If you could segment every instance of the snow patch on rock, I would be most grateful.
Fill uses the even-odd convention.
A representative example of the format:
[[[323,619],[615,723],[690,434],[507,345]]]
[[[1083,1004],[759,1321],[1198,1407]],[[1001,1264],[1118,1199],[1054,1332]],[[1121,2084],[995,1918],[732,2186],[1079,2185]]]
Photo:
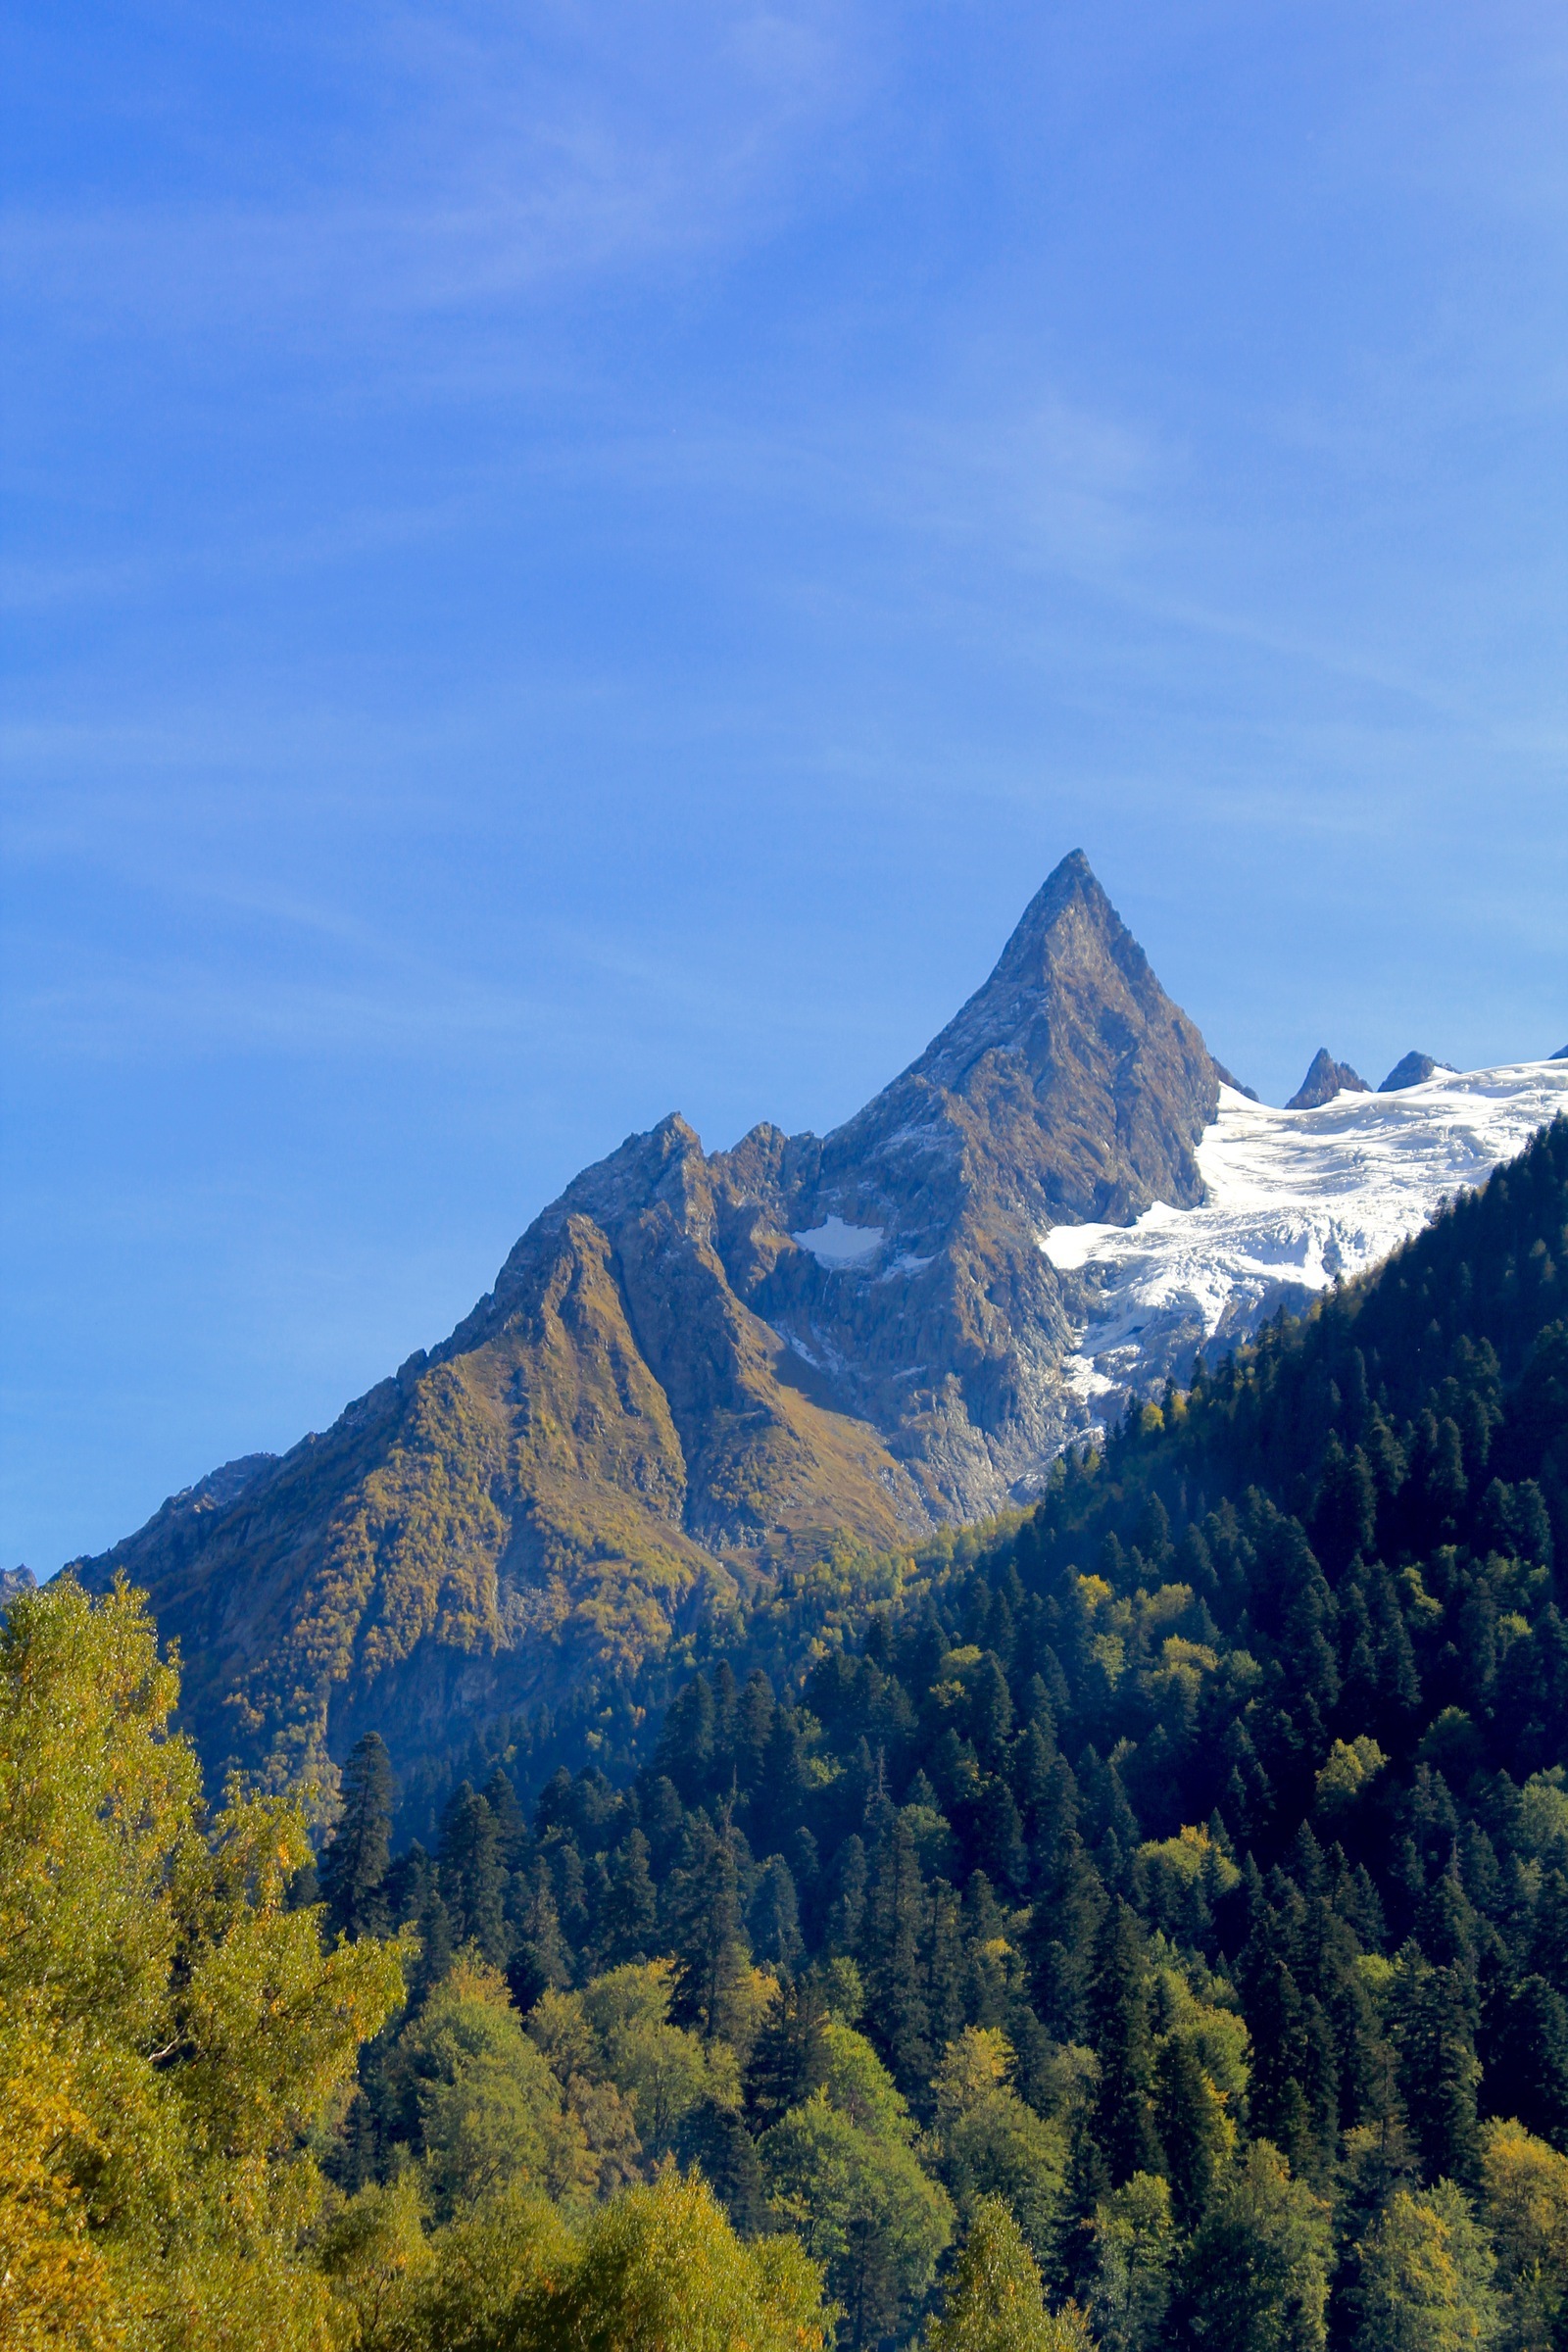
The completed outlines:
[[[885,1229],[879,1225],[862,1228],[849,1225],[836,1215],[830,1215],[821,1226],[792,1234],[791,1239],[826,1267],[838,1269],[867,1263],[880,1250],[885,1238]]]

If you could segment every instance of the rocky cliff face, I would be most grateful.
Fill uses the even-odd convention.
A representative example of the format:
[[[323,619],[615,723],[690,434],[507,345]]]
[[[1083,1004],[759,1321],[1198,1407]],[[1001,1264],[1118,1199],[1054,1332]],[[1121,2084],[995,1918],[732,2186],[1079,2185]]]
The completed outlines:
[[[1026,911],[991,977],[910,1068],[826,1139],[760,1127],[729,1152],[710,1154],[675,1114],[585,1172],[522,1235],[490,1292],[453,1335],[281,1459],[247,1456],[166,1505],[144,1530],[78,1571],[98,1588],[123,1567],[187,1657],[186,1712],[211,1761],[232,1758],[280,1780],[318,1772],[370,1720],[406,1748],[430,1743],[453,1719],[503,1710],[658,1650],[682,1622],[846,1532],[878,1548],[1029,1496],[1086,1409],[1059,1370],[1074,1342],[1076,1290],[1041,1251],[1042,1235],[1059,1222],[1128,1223],[1155,1200],[1191,1206],[1203,1193],[1194,1148],[1217,1106],[1219,1074],[1195,1027],[1167,998],[1081,855],[1059,865]]]

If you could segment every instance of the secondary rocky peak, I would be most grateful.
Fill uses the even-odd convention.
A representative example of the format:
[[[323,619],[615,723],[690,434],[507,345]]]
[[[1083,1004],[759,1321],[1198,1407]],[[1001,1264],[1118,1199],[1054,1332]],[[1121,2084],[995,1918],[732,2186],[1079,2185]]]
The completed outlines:
[[[1437,1071],[1451,1071],[1453,1066],[1414,1050],[1401,1057],[1378,1088],[1380,1094],[1398,1092],[1423,1083]]]
[[[1349,1064],[1336,1061],[1324,1046],[1315,1054],[1301,1086],[1284,1106],[1289,1110],[1300,1110],[1320,1107],[1342,1093],[1371,1093],[1369,1085]]]

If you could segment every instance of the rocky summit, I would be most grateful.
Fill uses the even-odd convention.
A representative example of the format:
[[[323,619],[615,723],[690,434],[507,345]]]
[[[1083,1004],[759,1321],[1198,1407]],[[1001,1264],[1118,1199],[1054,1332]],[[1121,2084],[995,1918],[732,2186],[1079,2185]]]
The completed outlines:
[[[635,1667],[706,1606],[723,1605],[842,1533],[875,1548],[898,1547],[943,1521],[972,1520],[1032,1495],[1089,1408],[1060,1373],[1081,1323],[1075,1284],[1043,1253],[1042,1237],[1060,1222],[1129,1223],[1155,1200],[1190,1207],[1203,1197],[1196,1146],[1215,1113],[1222,1075],[1194,1025],[1166,996],[1080,853],[1070,855],[1034,898],[990,977],[913,1064],[827,1138],[762,1127],[711,1155],[675,1113],[582,1173],[520,1238],[489,1293],[444,1344],[417,1355],[283,1457],[245,1456],[170,1500],[140,1532],[76,1571],[95,1590],[122,1571],[150,1592],[162,1630],[184,1650],[186,1716],[212,1765],[233,1761],[281,1781],[320,1769],[366,1720],[414,1747],[443,1722],[548,1698],[591,1671]]]
[[[1371,1091],[1367,1082],[1348,1064],[1336,1061],[1325,1047],[1318,1050],[1298,1092],[1290,1099],[1285,1107],[1292,1111],[1319,1108],[1343,1093],[1366,1093]]]

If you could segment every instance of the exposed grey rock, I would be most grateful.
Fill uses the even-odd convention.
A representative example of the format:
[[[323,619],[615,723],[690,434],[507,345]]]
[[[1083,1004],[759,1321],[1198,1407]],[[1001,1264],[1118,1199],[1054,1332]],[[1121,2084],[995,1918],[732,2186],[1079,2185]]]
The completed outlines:
[[[1348,1064],[1334,1061],[1326,1047],[1319,1049],[1309,1067],[1301,1087],[1285,1106],[1289,1111],[1321,1107],[1342,1092],[1367,1093],[1371,1091],[1366,1081]]]
[[[1429,1055],[1412,1050],[1397,1062],[1382,1083],[1377,1092],[1384,1094],[1396,1092],[1423,1083],[1438,1070],[1450,1071],[1454,1065],[1439,1061]]]

